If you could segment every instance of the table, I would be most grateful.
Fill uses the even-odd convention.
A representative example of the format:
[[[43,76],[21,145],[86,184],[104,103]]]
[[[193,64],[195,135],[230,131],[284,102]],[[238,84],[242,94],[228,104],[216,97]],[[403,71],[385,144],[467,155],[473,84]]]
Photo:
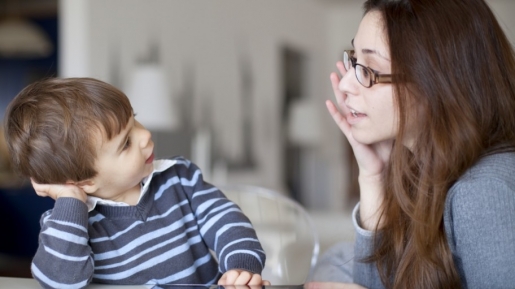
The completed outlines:
[[[21,289],[40,289],[41,287],[35,279],[25,278],[0,277],[0,289],[14,289],[12,288]],[[112,285],[94,284],[90,284],[86,289],[155,289],[183,288],[186,286],[162,285],[155,286],[151,285]],[[263,286],[262,289],[301,289],[304,287],[301,285],[281,285],[277,286]],[[191,285],[191,289],[196,289],[201,288],[208,289],[223,288],[223,286],[197,286]]]
[[[35,279],[27,278],[0,277],[0,288],[3,289],[36,289],[36,288],[40,289],[41,287]],[[87,287],[89,289],[149,289],[154,286],[148,285],[149,286],[141,285],[131,285],[127,286],[113,285],[92,284]]]

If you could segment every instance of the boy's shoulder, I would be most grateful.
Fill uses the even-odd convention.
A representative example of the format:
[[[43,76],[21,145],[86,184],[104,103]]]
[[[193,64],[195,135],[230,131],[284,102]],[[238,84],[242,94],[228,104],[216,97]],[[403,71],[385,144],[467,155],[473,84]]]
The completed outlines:
[[[175,166],[181,166],[189,168],[192,163],[191,160],[187,159],[186,157],[182,156],[178,155],[180,156],[176,156],[161,158],[154,160],[153,165],[154,163],[154,171],[163,171]]]
[[[153,164],[154,164],[153,177],[155,177],[159,175],[164,176],[170,177],[177,176],[181,177],[183,176],[185,177],[189,175],[195,174],[199,169],[192,161],[188,159],[183,156],[175,156],[167,158],[163,158],[155,160]]]
[[[162,192],[168,188],[176,187],[179,183],[181,188],[186,188],[190,191],[199,185],[202,186],[204,183],[202,172],[192,161],[182,156],[176,156],[168,158],[160,158],[153,161],[154,168],[153,173],[143,180],[144,191],[146,191],[146,187],[152,192],[157,193]]]

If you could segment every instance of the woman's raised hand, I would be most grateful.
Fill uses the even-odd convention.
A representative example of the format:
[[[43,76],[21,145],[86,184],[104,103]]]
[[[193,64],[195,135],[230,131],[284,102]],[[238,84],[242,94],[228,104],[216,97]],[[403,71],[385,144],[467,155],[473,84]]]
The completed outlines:
[[[339,89],[340,78],[336,72],[330,74],[330,78],[338,107],[330,100],[325,101],[327,108],[333,119],[340,129],[344,134],[349,142],[354,152],[360,172],[360,177],[373,177],[381,175],[386,162],[388,161],[392,145],[392,141],[388,141],[372,144],[364,144],[357,141],[353,138],[351,127],[346,118],[350,113],[349,108],[345,105],[346,94]],[[347,72],[342,62],[340,61],[335,64],[342,76]]]
[[[347,117],[351,112],[345,103],[347,96],[339,87],[340,79],[337,73],[331,73],[330,78],[338,107],[330,100],[325,101],[327,108],[332,117],[349,142],[356,158],[359,170],[360,198],[360,215],[361,225],[364,229],[373,230],[379,226],[380,216],[380,210],[384,197],[384,193],[383,172],[389,159],[393,144],[393,140],[387,140],[371,144],[366,144],[358,142],[353,136],[351,125],[347,122]],[[346,70],[340,60],[336,65],[341,75],[345,76]]]

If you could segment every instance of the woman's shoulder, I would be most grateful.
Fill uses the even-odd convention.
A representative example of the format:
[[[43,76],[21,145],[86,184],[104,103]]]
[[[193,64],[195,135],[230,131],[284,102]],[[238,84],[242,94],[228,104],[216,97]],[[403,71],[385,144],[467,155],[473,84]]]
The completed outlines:
[[[456,184],[471,182],[483,181],[487,180],[510,181],[515,187],[515,152],[505,152],[501,153],[490,154],[481,158],[457,180]]]
[[[485,204],[485,201],[492,201],[492,198],[501,202],[506,199],[515,200],[515,152],[507,152],[503,153],[498,153],[485,156],[480,159],[459,178],[449,190],[447,198],[447,207],[452,206],[472,206]]]
[[[511,287],[505,284],[513,284],[514,277],[511,271],[515,263],[515,237],[514,233],[515,227],[515,153],[499,153],[486,156],[481,159],[464,174],[450,189],[446,201],[443,219],[448,243],[455,260],[457,269],[468,287],[483,287],[487,284],[497,288]]]

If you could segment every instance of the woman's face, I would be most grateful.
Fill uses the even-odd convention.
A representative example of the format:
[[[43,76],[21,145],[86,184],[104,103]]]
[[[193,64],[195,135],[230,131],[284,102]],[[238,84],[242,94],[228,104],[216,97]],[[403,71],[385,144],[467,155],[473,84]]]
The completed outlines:
[[[339,85],[339,89],[346,95],[345,103],[351,112],[356,112],[346,115],[347,120],[351,126],[352,135],[358,142],[366,144],[371,144],[387,140],[393,140],[398,130],[398,123],[395,111],[393,95],[392,85],[388,83],[378,83],[369,88],[365,87],[359,83],[356,77],[354,68],[351,68],[342,78]],[[380,74],[391,74],[390,52],[386,42],[386,39],[382,22],[382,17],[380,13],[375,10],[366,14],[362,20],[353,42],[355,52],[354,56],[357,60],[357,63],[370,68]]]

